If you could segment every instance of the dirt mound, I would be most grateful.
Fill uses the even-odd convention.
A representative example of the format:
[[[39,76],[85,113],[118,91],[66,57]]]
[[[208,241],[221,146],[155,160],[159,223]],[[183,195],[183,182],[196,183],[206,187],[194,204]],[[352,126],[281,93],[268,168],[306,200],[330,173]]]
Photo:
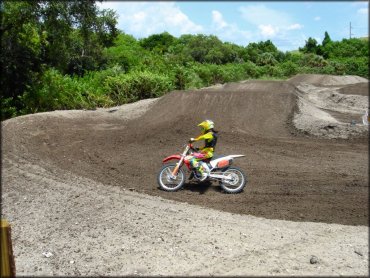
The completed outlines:
[[[347,138],[355,136],[368,136],[368,126],[364,125],[362,121],[362,117],[368,108],[368,96],[360,94],[344,94],[340,93],[343,88],[339,88],[317,86],[307,83],[297,84],[298,96],[298,109],[294,116],[294,126],[298,129],[309,134],[326,138]]]
[[[158,130],[165,138],[174,134],[173,130],[180,129],[190,137],[200,132],[194,123],[198,123],[206,119],[212,119],[216,124],[216,128],[224,132],[235,132],[258,136],[273,137],[288,136],[289,134],[286,124],[288,117],[293,111],[296,100],[294,93],[295,88],[290,84],[280,81],[266,81],[262,82],[254,81],[244,83],[232,83],[225,85],[221,88],[211,88],[193,91],[173,92],[163,97],[141,118],[132,123],[133,126],[140,126],[141,123],[145,123],[146,129]]]
[[[361,125],[361,118],[368,105],[368,97],[363,95],[345,95],[338,92],[338,88],[321,86],[305,83],[301,83],[295,86],[291,82],[279,81],[258,81],[254,80],[227,84],[220,86],[206,88],[194,91],[177,91],[164,96],[141,118],[133,121],[129,127],[139,139],[143,130],[134,128],[145,122],[145,132],[151,129],[151,136],[167,137],[174,141],[177,136],[176,132],[192,138],[199,131],[193,123],[198,123],[206,119],[212,119],[216,124],[216,128],[226,133],[237,134],[267,138],[276,138],[291,137],[296,129],[305,134],[329,138],[345,138],[363,136],[367,136],[367,126]]]
[[[302,83],[307,83],[320,86],[340,86],[359,83],[364,82],[368,82],[368,80],[364,78],[357,76],[348,75],[342,76],[327,75],[317,74],[299,74],[289,79],[288,82],[289,82],[296,85]]]
[[[339,89],[338,92],[342,94],[359,95],[365,96],[369,96],[369,82],[361,82],[363,83],[358,83],[345,86]]]

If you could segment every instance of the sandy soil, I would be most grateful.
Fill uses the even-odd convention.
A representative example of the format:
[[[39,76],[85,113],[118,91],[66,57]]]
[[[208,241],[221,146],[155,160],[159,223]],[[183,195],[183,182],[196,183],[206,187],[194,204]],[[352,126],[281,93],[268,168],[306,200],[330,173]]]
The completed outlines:
[[[100,275],[291,275],[368,275],[368,131],[358,120],[368,104],[368,94],[365,90],[364,80],[358,77],[309,76],[296,76],[288,81],[249,81],[221,85],[196,91],[173,92],[159,99],[153,99],[113,108],[90,111],[60,111],[24,116],[2,122],[2,217],[11,222],[17,275],[95,276]],[[224,194],[215,183],[196,184],[188,182],[182,191],[174,193],[163,192],[156,186],[156,175],[164,157],[180,151],[187,139],[197,134],[196,124],[205,118],[213,118],[220,132],[217,154],[243,153],[247,156],[236,163],[247,172],[249,181],[243,193],[235,195]],[[340,128],[329,128],[330,136],[320,126],[336,125]]]
[[[315,136],[331,138],[342,138],[346,139],[350,137],[361,135],[366,133],[368,126],[364,125],[362,121],[362,117],[368,108],[368,95],[361,95],[358,91],[356,95],[352,94],[346,94],[343,87],[333,87],[329,88],[320,86],[316,86],[306,83],[297,84],[299,112],[294,115],[294,124],[297,129]],[[361,84],[358,88],[363,90]]]

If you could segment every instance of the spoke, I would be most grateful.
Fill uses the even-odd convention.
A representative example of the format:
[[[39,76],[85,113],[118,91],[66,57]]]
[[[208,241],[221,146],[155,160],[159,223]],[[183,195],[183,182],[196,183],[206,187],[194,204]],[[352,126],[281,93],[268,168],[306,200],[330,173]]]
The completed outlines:
[[[179,180],[181,182],[183,178],[183,176],[180,172],[177,176],[176,175],[173,179],[172,170],[170,166],[163,171],[163,174],[161,178],[162,182],[166,187],[171,188],[175,187],[179,184]]]
[[[172,173],[171,171],[170,168],[165,169],[167,170],[167,176],[169,174],[171,177]]]

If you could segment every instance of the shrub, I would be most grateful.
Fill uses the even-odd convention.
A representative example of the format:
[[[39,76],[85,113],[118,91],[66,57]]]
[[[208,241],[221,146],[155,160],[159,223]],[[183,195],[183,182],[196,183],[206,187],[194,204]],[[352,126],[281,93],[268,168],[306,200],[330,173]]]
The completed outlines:
[[[111,76],[106,78],[104,85],[107,96],[116,104],[122,104],[136,101],[149,98],[158,97],[171,90],[175,88],[170,78],[164,75],[155,74],[150,72],[133,72],[128,74],[121,74],[113,77]]]
[[[112,104],[111,100],[105,96],[103,92],[97,83],[93,74],[82,78],[76,76],[72,77],[65,75],[64,76],[58,71],[54,69],[47,69],[41,77],[39,82],[24,93],[21,98],[24,107],[21,112],[22,114],[27,113],[32,113],[56,110],[72,109],[93,108],[100,106],[108,106]]]
[[[323,57],[315,54],[310,53],[308,54],[303,55],[300,61],[301,66],[317,67],[321,68],[327,65],[328,63]]]
[[[257,66],[252,62],[249,61],[245,63],[244,62],[243,67],[246,79],[247,78],[258,78],[263,75],[262,74],[261,68]]]
[[[173,77],[176,89],[181,90],[194,89],[201,88],[203,85],[203,81],[195,71],[192,66],[186,67],[182,66],[178,66],[173,69],[174,75]]]
[[[269,65],[273,66],[277,64],[278,62],[275,58],[273,54],[273,53],[266,52],[266,53],[259,54],[257,57],[257,62],[256,60],[257,65],[263,66],[265,65]]]
[[[288,62],[281,63],[279,66],[279,67],[281,71],[283,76],[286,77],[291,77],[297,74],[299,69],[297,64],[292,62],[293,61],[286,61]]]
[[[13,105],[14,101],[13,98],[6,98],[0,97],[0,107],[1,111],[0,120],[3,120],[17,116],[17,108]]]
[[[283,72],[278,66],[274,66],[266,65],[268,66],[259,67],[261,68],[262,76],[263,77],[265,78],[268,77],[280,78],[284,76]]]

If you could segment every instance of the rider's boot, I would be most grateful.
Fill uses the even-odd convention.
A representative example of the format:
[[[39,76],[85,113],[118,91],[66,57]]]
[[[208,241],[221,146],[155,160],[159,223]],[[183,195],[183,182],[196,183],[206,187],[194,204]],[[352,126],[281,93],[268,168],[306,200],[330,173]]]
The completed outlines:
[[[208,177],[207,171],[203,171],[206,169],[203,169],[203,165],[201,164],[199,168],[197,170],[200,175],[200,179],[198,180],[203,181]]]
[[[203,172],[201,177],[200,180],[200,181],[204,181],[208,176],[208,174]]]

